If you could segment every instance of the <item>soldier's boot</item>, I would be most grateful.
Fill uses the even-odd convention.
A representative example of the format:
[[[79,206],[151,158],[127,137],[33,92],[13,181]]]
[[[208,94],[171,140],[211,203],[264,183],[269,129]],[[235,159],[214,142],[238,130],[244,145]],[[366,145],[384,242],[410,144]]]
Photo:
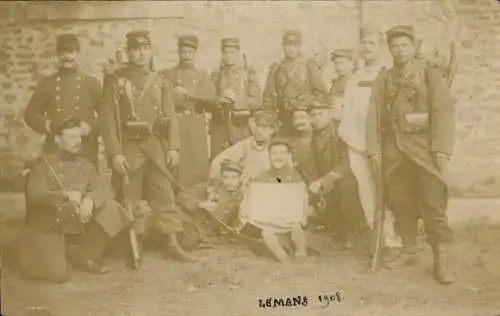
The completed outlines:
[[[84,258],[76,260],[73,264],[73,267],[78,270],[81,271],[96,275],[105,274],[109,272],[109,269],[107,268],[97,261],[93,259],[88,258],[82,259]]]
[[[196,260],[195,256],[185,251],[178,242],[176,233],[170,233],[167,237],[167,244],[165,250],[165,254],[170,258],[183,262],[193,262]]]
[[[454,282],[454,276],[450,269],[451,267],[449,252],[448,248],[443,244],[432,244],[433,258],[433,270],[434,278],[437,283],[445,285],[450,284]]]
[[[416,238],[411,238],[409,239],[403,239],[403,247],[399,255],[391,258],[388,256],[384,258],[385,264],[387,268],[392,269],[398,269],[410,266],[417,264],[419,257],[420,250],[417,245]]]

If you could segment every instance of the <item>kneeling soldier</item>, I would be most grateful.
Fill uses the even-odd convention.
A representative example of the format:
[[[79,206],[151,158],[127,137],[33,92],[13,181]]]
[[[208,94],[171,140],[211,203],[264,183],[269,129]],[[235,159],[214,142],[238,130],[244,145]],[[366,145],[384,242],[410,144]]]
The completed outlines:
[[[132,215],[127,213],[117,202],[106,200],[98,194],[99,189],[95,186],[98,179],[98,174],[93,164],[79,155],[82,142],[81,120],[71,118],[51,127],[58,150],[41,157],[34,163],[27,179],[26,191],[27,213],[21,241],[20,260],[21,265],[27,274],[34,278],[58,282],[66,281],[70,276],[70,266],[66,260],[65,246],[71,237],[83,237],[83,242],[72,257],[73,267],[94,274],[100,274],[108,271],[100,263],[108,240],[132,223]]]

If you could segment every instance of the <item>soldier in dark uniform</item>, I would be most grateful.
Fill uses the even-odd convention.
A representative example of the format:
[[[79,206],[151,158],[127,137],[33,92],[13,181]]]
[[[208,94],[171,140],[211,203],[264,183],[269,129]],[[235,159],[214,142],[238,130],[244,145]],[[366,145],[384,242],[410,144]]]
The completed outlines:
[[[180,128],[181,138],[181,156],[184,158],[178,168],[178,180],[181,185],[186,188],[201,182],[208,177],[209,161],[208,140],[207,127],[205,115],[205,110],[212,110],[214,106],[214,97],[213,85],[207,72],[196,68],[194,64],[199,42],[198,37],[191,35],[179,37],[178,44],[179,64],[173,68],[162,70],[161,73],[171,82],[174,87],[174,100]]]
[[[326,203],[325,215],[342,245],[347,245],[349,240],[360,250],[366,251],[368,231],[364,213],[359,200],[357,182],[349,166],[346,146],[339,136],[332,120],[332,110],[327,98],[323,98],[316,101],[310,108],[313,130],[311,149],[314,154],[319,177],[313,181],[309,183],[309,190],[314,195],[322,195]]]
[[[304,95],[299,95],[292,104],[292,120],[293,130],[289,137],[289,141],[292,153],[292,157],[294,165],[297,170],[303,178],[306,183],[308,183],[317,178],[316,162],[312,151],[311,150],[312,132],[311,118],[309,112],[309,107],[314,99],[313,97]]]
[[[83,237],[83,242],[72,256],[72,267],[94,274],[99,274],[107,272],[101,261],[107,242],[132,223],[133,217],[115,201],[104,200],[102,188],[98,188],[98,174],[94,166],[87,160],[79,155],[82,142],[80,120],[70,118],[58,124],[51,123],[51,129],[57,148],[35,161],[28,176],[26,189],[27,212],[20,248],[20,263],[27,274],[34,278],[58,282],[62,282],[70,278],[70,266],[66,260],[66,245],[71,238],[76,239]]]
[[[24,117],[26,124],[38,133],[46,135],[44,147],[44,152],[49,152],[55,148],[52,134],[50,130],[51,122],[60,122],[69,117],[75,117],[82,120],[82,129],[84,133],[82,148],[82,155],[98,166],[98,135],[99,129],[98,116],[101,97],[101,86],[99,80],[82,72],[78,67],[75,60],[80,50],[80,44],[76,36],[71,34],[63,34],[58,37],[56,45],[56,51],[59,64],[59,68],[56,73],[40,81],[36,87],[26,109]]]
[[[354,65],[353,61],[354,59],[354,52],[349,49],[336,49],[331,55],[331,60],[333,64],[337,77],[331,81],[331,85],[329,90],[330,100],[332,104],[334,112],[334,120],[340,121],[340,117],[342,112],[342,106],[343,108],[342,100],[344,96],[345,87],[353,71]]]
[[[391,29],[386,33],[390,51],[394,59],[394,67],[378,76],[372,91],[372,100],[368,112],[366,135],[367,139],[366,148],[377,169],[382,171],[385,179],[388,199],[395,216],[397,233],[402,236],[403,252],[400,260],[409,263],[414,262],[417,236],[418,220],[420,212],[426,227],[427,239],[432,247],[434,258],[434,276],[437,282],[447,284],[452,282],[452,274],[447,269],[450,263],[446,245],[453,239],[446,215],[448,196],[448,189],[444,176],[454,141],[454,104],[446,83],[439,69],[423,65],[415,60],[415,38],[413,26],[398,26]]]
[[[115,187],[119,186],[121,176],[127,175],[130,179],[127,198],[137,211],[137,202],[143,199],[147,201],[153,213],[156,228],[165,238],[165,249],[168,256],[183,261],[190,261],[194,259],[192,255],[184,251],[178,242],[177,235],[182,229],[182,223],[175,203],[172,179],[169,168],[177,166],[179,162],[180,139],[172,92],[173,88],[169,81],[154,72],[150,71],[150,60],[153,54],[148,31],[135,31],[127,34],[127,49],[129,60],[129,66],[114,74],[112,80],[105,90],[102,111],[102,136],[114,173]],[[145,228],[145,215],[136,212],[135,230],[138,235],[143,235]]]
[[[212,113],[212,118],[210,124],[211,146],[211,157],[214,157],[228,147],[238,141],[250,136],[249,121],[251,110],[255,110],[261,106],[261,91],[256,73],[254,69],[248,67],[245,56],[240,53],[240,44],[238,38],[223,38],[221,41],[222,58],[220,67],[212,73],[211,77],[214,84],[217,98],[216,103],[216,108]]]
[[[274,63],[270,66],[267,77],[263,95],[263,107],[267,110],[278,114],[279,118],[283,125],[283,129],[288,133],[292,130],[290,106],[294,98],[299,94],[322,96],[326,94],[326,89],[323,83],[321,72],[317,64],[311,60],[304,60],[301,54],[301,32],[293,30],[289,30],[284,33],[282,43],[285,56],[283,61]]]

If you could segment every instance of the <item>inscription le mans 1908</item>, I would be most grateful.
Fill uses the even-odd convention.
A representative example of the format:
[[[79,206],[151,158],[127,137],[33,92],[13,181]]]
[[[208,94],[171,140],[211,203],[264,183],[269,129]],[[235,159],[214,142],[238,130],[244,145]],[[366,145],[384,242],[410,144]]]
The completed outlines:
[[[339,291],[338,291],[331,295],[323,294],[313,298],[306,296],[284,297],[269,297],[264,299],[259,297],[258,301],[259,307],[264,308],[293,307],[306,307],[310,305],[316,305],[317,302],[323,309],[329,307],[331,303],[335,302],[340,303],[343,299]]]

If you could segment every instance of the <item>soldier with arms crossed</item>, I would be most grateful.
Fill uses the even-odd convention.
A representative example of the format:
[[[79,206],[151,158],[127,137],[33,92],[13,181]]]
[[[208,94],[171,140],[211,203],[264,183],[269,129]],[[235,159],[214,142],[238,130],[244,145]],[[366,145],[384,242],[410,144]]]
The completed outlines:
[[[195,67],[195,62],[199,41],[197,37],[192,35],[181,36],[178,40],[178,46],[179,64],[172,68],[162,70],[161,74],[167,78],[174,87],[174,96],[175,110],[177,114],[179,123],[181,142],[180,153],[183,159],[178,168],[178,181],[183,187],[187,188],[204,181],[207,177],[209,166],[209,155],[207,139],[207,126],[204,111],[211,110],[214,106],[214,96],[213,85],[207,72]]]

